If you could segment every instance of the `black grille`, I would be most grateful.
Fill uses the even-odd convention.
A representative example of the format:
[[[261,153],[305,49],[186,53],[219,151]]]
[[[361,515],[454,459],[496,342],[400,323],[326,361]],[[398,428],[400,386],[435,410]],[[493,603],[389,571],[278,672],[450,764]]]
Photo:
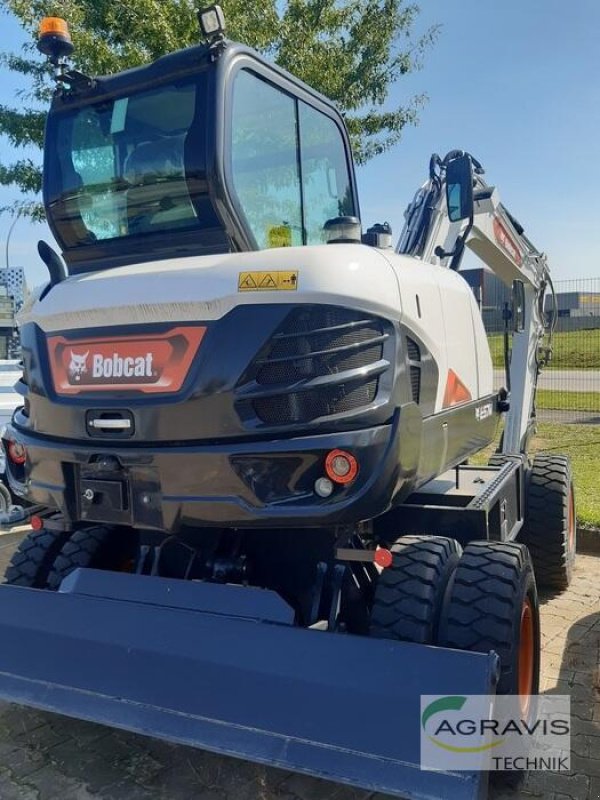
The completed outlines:
[[[406,341],[407,343],[407,347],[408,357],[410,361],[421,361],[421,356],[420,349],[417,343],[411,338],[407,337]]]
[[[410,366],[410,378],[411,384],[412,398],[413,402],[418,403],[420,398],[421,372],[421,367]]]
[[[334,387],[326,389],[299,392],[254,400],[254,409],[257,416],[265,423],[275,425],[299,422],[307,422],[322,417],[356,410],[372,402],[376,396],[377,388],[377,379],[355,388],[345,387]]]
[[[360,312],[331,306],[306,306],[293,310],[271,339],[268,345],[257,357],[243,379],[255,415],[264,423],[277,425],[307,422],[326,416],[354,411],[370,404],[376,398],[379,376],[388,365],[383,360],[384,342],[389,337],[384,320]],[[251,398],[254,393],[265,396]],[[373,368],[365,374],[365,368]]]
[[[421,386],[421,354],[419,346],[412,338],[408,337],[406,339],[409,364],[409,370],[411,386],[412,399],[414,403],[419,403]]]

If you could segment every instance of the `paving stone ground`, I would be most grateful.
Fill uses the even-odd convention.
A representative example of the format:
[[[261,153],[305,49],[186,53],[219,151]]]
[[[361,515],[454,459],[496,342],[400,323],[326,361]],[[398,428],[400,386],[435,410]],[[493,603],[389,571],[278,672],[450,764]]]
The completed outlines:
[[[75,720],[0,703],[0,800],[368,800],[387,800],[384,796],[346,788],[329,782],[267,768]],[[522,797],[549,800],[600,800],[600,556],[579,555],[572,587],[563,595],[542,598],[543,671],[542,692],[571,694],[573,715],[572,766],[571,773],[531,773],[521,790],[510,791],[492,789],[491,800],[515,800]],[[0,536],[0,575],[16,543],[15,535]]]

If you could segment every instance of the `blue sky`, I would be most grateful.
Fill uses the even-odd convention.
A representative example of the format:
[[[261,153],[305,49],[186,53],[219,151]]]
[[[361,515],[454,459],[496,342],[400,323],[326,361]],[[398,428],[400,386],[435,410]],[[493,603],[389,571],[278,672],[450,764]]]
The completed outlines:
[[[597,233],[600,229],[600,164],[596,150],[600,137],[600,3],[595,0],[429,0],[421,0],[420,31],[435,23],[442,26],[438,41],[426,55],[424,68],[396,83],[389,102],[403,102],[413,94],[425,92],[430,96],[417,127],[407,129],[401,143],[388,153],[372,161],[358,171],[363,225],[389,220],[396,236],[401,232],[403,209],[426,176],[429,154],[457,148],[469,150],[485,165],[488,181],[497,185],[504,203],[521,222],[537,247],[548,253],[555,278],[600,277],[600,259]],[[38,238],[50,238],[46,227],[18,220],[9,245],[11,265],[24,264],[30,286],[44,281],[45,271],[35,251]],[[15,91],[24,85],[6,70],[0,79],[0,104],[16,105]],[[16,47],[25,39],[15,20],[2,16],[3,41]],[[0,259],[4,266],[4,243],[10,219],[0,217]],[[16,191],[0,188],[0,206],[18,199]],[[0,161],[7,162],[14,157],[5,141],[0,141]]]

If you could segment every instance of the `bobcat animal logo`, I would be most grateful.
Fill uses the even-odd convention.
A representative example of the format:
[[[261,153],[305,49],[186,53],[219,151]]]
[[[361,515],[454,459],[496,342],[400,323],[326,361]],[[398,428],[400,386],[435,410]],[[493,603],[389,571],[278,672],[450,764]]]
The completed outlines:
[[[89,350],[83,354],[78,354],[71,350],[70,358],[71,357],[68,369],[70,377],[74,380],[78,382],[80,381],[83,374],[87,372],[87,359],[89,355]]]

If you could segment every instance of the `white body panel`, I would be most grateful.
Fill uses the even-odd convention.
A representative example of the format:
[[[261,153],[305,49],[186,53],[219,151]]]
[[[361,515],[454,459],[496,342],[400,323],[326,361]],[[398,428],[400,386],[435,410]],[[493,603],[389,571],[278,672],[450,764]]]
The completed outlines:
[[[441,410],[445,391],[445,376],[450,368],[457,374],[474,399],[493,393],[493,371],[491,357],[484,327],[473,293],[468,285],[460,275],[443,267],[428,264],[417,259],[391,253],[386,256],[396,272],[400,287],[403,312],[403,322],[420,337],[434,356],[439,368],[441,377],[435,407],[436,411]]]
[[[397,319],[401,313],[398,285],[389,263],[377,250],[360,245],[325,245],[174,259],[144,263],[72,277],[54,287],[42,301],[30,304],[20,313],[19,322],[35,321],[44,331],[75,330],[101,326],[219,319],[236,306],[246,304],[311,302],[350,305]],[[245,271],[298,270],[298,282],[296,291],[238,291],[239,275]]]
[[[399,321],[416,334],[431,352],[438,366],[440,378],[434,411],[441,411],[448,368],[455,371],[474,399],[492,393],[492,365],[481,319],[470,288],[460,276],[442,267],[428,264],[416,259],[360,245],[339,244],[168,260],[125,267],[71,277],[53,288],[41,301],[32,298],[20,314],[20,323],[35,321],[46,333],[123,325],[217,320],[237,305],[271,303],[323,303],[353,307]],[[297,290],[272,291],[238,291],[238,281],[242,272],[291,270],[298,271]]]

